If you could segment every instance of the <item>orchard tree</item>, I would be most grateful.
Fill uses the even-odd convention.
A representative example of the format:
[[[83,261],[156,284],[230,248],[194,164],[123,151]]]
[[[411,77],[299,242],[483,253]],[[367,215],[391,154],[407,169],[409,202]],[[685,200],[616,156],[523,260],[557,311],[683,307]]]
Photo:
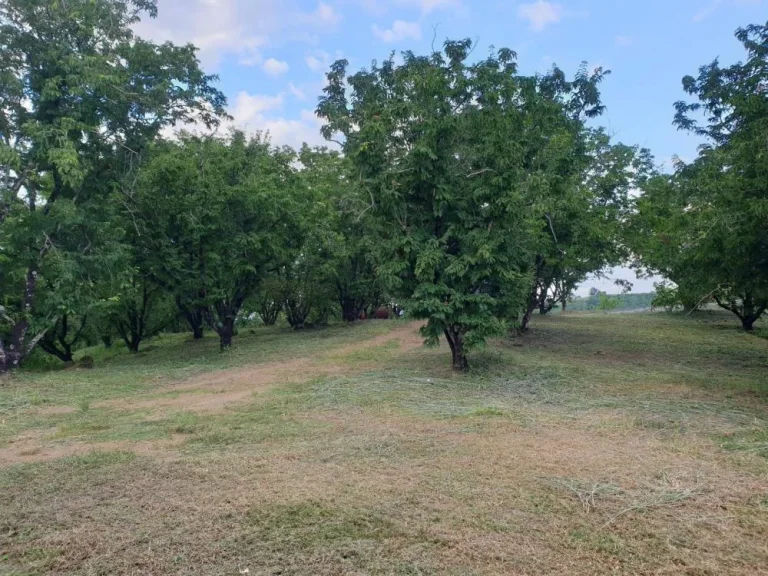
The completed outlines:
[[[210,85],[214,78],[201,72],[193,46],[157,45],[134,36],[131,29],[143,13],[151,17],[156,15],[155,0],[6,0],[0,4],[0,182],[0,356],[0,373],[18,366],[55,323],[57,316],[40,310],[40,287],[49,269],[47,261],[55,251],[61,260],[72,256],[68,249],[76,245],[77,254],[89,254],[101,249],[100,239],[91,228],[108,196],[122,194],[122,184],[132,176],[147,145],[165,127],[179,121],[201,121],[211,125],[223,111],[224,96]],[[62,242],[64,232],[71,236]]]
[[[382,303],[383,295],[375,270],[376,251],[379,234],[379,223],[371,209],[370,196],[354,173],[354,168],[349,159],[335,151],[304,146],[299,157],[303,167],[302,173],[308,186],[315,192],[319,205],[323,207],[325,228],[322,234],[330,279],[344,321],[353,322]]]
[[[128,280],[122,283],[116,290],[116,295],[106,303],[107,315],[110,324],[124,342],[131,353],[138,353],[142,342],[158,334],[169,325],[175,316],[173,306],[168,298],[171,296],[139,270],[135,270]]]
[[[622,144],[613,144],[602,129],[581,132],[582,140],[572,154],[570,165],[556,167],[556,173],[563,182],[559,189],[553,188],[549,196],[541,201],[547,206],[539,232],[539,250],[535,260],[533,284],[520,324],[522,331],[526,330],[533,313],[538,308],[540,314],[546,314],[557,304],[564,306],[574,289],[591,274],[598,274],[609,266],[616,265],[628,257],[624,241],[624,226],[630,207],[630,190],[639,187],[653,172],[653,160],[648,150]]]
[[[446,41],[443,51],[420,57],[405,51],[401,66],[392,58],[347,77],[347,61],[333,63],[317,113],[327,122],[322,131],[327,138],[343,138],[344,153],[354,167],[353,177],[370,199],[369,208],[380,221],[383,233],[377,253],[379,274],[389,292],[407,303],[409,315],[428,321],[421,331],[431,345],[444,335],[452,352],[452,366],[459,371],[468,368],[467,353],[493,335],[503,333],[511,310],[522,308],[531,277],[529,268],[535,254],[538,225],[546,212],[534,201],[556,188],[558,163],[566,162],[581,124],[577,112],[582,107],[587,116],[600,110],[594,82],[585,77],[574,87],[560,80],[559,71],[542,78],[519,77],[514,52],[505,48],[476,63],[469,63],[472,41]],[[563,91],[576,91],[565,103]]]
[[[643,262],[667,275],[684,293],[696,295],[691,300],[712,298],[721,306],[738,316],[744,329],[749,331],[768,307],[768,192],[768,24],[748,26],[737,30],[736,37],[743,44],[747,54],[746,60],[723,68],[717,60],[701,68],[697,77],[688,76],[683,79],[683,89],[698,100],[691,103],[677,102],[675,119],[676,126],[705,138],[697,159],[688,165],[679,162],[674,177],[650,181],[646,192],[638,201],[638,226],[645,241],[639,249]]]
[[[169,142],[157,145],[140,177],[135,206],[139,222],[141,253],[140,268],[171,292],[189,310],[199,310],[206,323],[219,335],[221,349],[231,346],[237,317],[247,299],[256,296],[264,280],[275,274],[300,246],[300,216],[305,207],[301,202],[299,178],[294,167],[295,153],[289,149],[274,148],[261,134],[249,139],[243,132],[234,131],[228,137],[181,135],[179,142]]]

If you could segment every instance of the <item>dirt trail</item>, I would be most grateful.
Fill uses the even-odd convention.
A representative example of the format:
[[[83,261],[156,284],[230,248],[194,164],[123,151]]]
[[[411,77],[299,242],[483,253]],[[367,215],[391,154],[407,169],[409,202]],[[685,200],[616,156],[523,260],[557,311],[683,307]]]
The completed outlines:
[[[159,393],[167,396],[147,398],[147,391],[137,396],[106,401],[93,404],[96,408],[110,408],[127,411],[150,410],[149,419],[160,417],[170,409],[210,414],[219,413],[236,404],[246,402],[254,396],[281,384],[305,382],[313,378],[359,372],[373,366],[375,362],[344,363],[344,356],[363,350],[382,346],[393,341],[398,341],[400,352],[420,347],[423,341],[418,332],[418,323],[409,323],[386,333],[366,340],[331,349],[315,355],[224,370],[201,374],[174,384],[159,387],[150,393]],[[5,465],[48,460],[96,451],[126,450],[156,456],[170,455],[174,447],[183,442],[182,434],[168,439],[150,441],[86,442],[70,442],[52,445],[45,437],[50,431],[37,430],[28,432],[11,441],[8,446],[0,449],[0,462]],[[56,414],[66,412],[57,407]]]
[[[370,365],[363,363],[351,367],[348,363],[332,362],[334,358],[346,355],[357,351],[381,346],[392,341],[398,341],[402,352],[422,345],[423,340],[417,333],[417,324],[411,323],[370,339],[329,350],[320,354],[283,361],[272,362],[201,374],[169,386],[165,386],[156,391],[174,396],[155,398],[124,398],[97,403],[96,407],[114,407],[127,410],[172,408],[201,413],[221,412],[229,406],[246,400],[279,384],[303,382],[313,378],[359,371]]]

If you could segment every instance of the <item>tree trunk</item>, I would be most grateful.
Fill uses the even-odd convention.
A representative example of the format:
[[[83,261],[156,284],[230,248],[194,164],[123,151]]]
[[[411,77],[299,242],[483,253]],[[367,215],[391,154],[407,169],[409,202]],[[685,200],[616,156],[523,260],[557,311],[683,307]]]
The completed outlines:
[[[141,341],[141,337],[137,332],[132,332],[128,339],[124,339],[127,347],[129,351],[133,354],[135,354],[139,352],[140,345]]]
[[[754,330],[754,324],[758,317],[751,315],[753,316],[745,316],[741,317],[742,328],[746,331],[750,332]]]
[[[525,312],[521,320],[520,327],[520,331],[523,332],[527,331],[530,320],[538,304],[538,286],[535,286],[529,298],[529,302]]]
[[[459,330],[454,327],[444,329],[444,333],[452,354],[452,368],[457,371],[466,371],[469,366],[468,360],[465,353],[463,335]]]
[[[77,330],[70,340],[66,339],[70,336],[70,323],[68,314],[63,314],[56,322],[52,329],[47,331],[40,343],[41,348],[46,352],[56,357],[66,363],[71,363],[73,360],[73,354],[72,349],[79,341],[87,322],[87,314],[80,319],[80,324]]]
[[[567,303],[567,299],[563,299],[562,301],[561,299],[561,309],[564,313],[566,311]]]
[[[741,321],[742,327],[745,331],[750,332],[754,330],[754,324],[768,308],[768,302],[762,301],[756,302],[754,298],[750,292],[746,292],[741,299],[741,305],[732,300],[724,301],[716,294],[713,297],[717,304],[722,308],[734,313]]]
[[[218,332],[220,339],[220,348],[222,351],[231,347],[234,333],[234,317],[227,317],[220,325]]]
[[[66,363],[71,363],[73,360],[71,347],[68,343],[62,346],[61,350],[54,344],[52,344],[44,339],[40,344],[41,348],[47,353],[54,356],[62,361]]]
[[[176,296],[175,300],[177,308],[181,313],[187,323],[193,334],[193,339],[196,340],[202,339],[204,335],[203,329],[204,325],[204,315],[201,308],[190,304],[185,304],[179,296]]]
[[[279,316],[280,311],[282,307],[280,303],[270,299],[265,299],[260,305],[260,309],[259,314],[265,326],[271,326],[275,324]]]
[[[201,323],[192,325],[193,335],[193,339],[195,340],[199,340],[203,338],[204,334],[204,330],[202,322]]]
[[[358,319],[360,311],[359,310],[357,304],[353,299],[347,298],[343,298],[340,303],[342,308],[342,317],[344,321],[349,322],[354,322]]]
[[[233,337],[236,333],[235,322],[245,297],[241,295],[237,295],[231,300],[222,300],[214,303],[213,307],[204,310],[204,317],[209,326],[219,335],[220,341],[220,350],[223,351],[231,347]]]
[[[294,330],[300,330],[304,328],[305,322],[310,312],[311,308],[308,303],[299,299],[291,298],[287,298],[285,304],[285,309],[288,322]]]
[[[29,323],[28,319],[31,312],[36,293],[37,275],[37,269],[33,266],[27,270],[22,301],[21,318],[13,323],[9,335],[5,340],[0,335],[0,373],[6,373],[19,367],[28,354],[32,351],[39,341],[45,335],[45,331],[40,333],[28,342],[26,338],[29,328]]]

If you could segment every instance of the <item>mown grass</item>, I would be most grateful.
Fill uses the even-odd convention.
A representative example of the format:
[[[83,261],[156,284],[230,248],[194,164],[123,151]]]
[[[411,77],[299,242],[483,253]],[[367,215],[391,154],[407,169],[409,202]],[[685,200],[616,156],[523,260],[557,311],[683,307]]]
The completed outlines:
[[[100,357],[95,370],[22,373],[0,389],[1,436],[11,448],[18,436],[32,435],[42,447],[94,449],[98,451],[0,467],[0,573],[304,574],[762,574],[768,565],[768,414],[768,340],[738,332],[727,315],[708,313],[691,316],[659,314],[566,314],[535,319],[530,335],[493,342],[475,355],[469,374],[451,373],[446,349],[404,349],[401,322],[372,322],[320,332],[265,331],[246,338],[231,355],[219,355],[212,340],[198,356],[195,343],[171,338],[140,356]],[[209,390],[168,388],[189,375],[312,356],[321,374],[306,374],[211,413],[184,407],[183,399],[213,393]],[[132,406],[135,398],[183,400],[172,407]],[[392,330],[375,345],[349,348]]]
[[[119,340],[109,349],[98,346],[81,350],[75,355],[75,360],[85,355],[91,355],[95,361],[94,369],[66,368],[59,364],[54,364],[58,369],[26,370],[16,374],[0,388],[0,414],[19,407],[77,405],[85,399],[90,401],[101,400],[149,390],[163,384],[211,371],[241,366],[282,360],[298,356],[307,356],[380,334],[391,328],[391,324],[379,322],[365,322],[348,331],[347,326],[335,325],[321,329],[296,331],[283,327],[262,327],[241,329],[231,349],[221,354],[216,334],[206,333],[206,338],[194,342],[188,334],[169,334],[159,336],[146,343],[138,354],[130,354]]]

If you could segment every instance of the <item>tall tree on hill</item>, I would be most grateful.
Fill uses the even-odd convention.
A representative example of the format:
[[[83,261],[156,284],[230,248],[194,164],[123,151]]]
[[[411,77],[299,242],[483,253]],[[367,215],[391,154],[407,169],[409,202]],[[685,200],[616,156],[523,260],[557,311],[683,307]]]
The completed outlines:
[[[55,323],[57,315],[41,312],[40,285],[50,270],[48,261],[55,252],[58,259],[70,258],[72,268],[79,263],[75,255],[90,255],[99,250],[101,237],[94,233],[92,224],[103,225],[101,209],[109,195],[122,195],[121,183],[131,175],[146,147],[164,127],[179,121],[202,121],[211,125],[223,111],[224,96],[210,85],[213,79],[200,70],[193,46],[158,45],[136,38],[130,30],[142,13],[156,16],[155,0],[6,0],[0,4],[0,199],[0,307],[0,373],[18,366]]]
[[[530,281],[529,266],[536,249],[536,228],[546,209],[536,202],[557,185],[557,168],[567,163],[582,125],[577,109],[594,116],[600,108],[595,79],[584,78],[575,83],[563,82],[558,70],[543,78],[519,77],[514,52],[506,48],[472,65],[468,60],[473,44],[466,40],[445,42],[444,51],[421,57],[405,51],[402,65],[395,65],[394,57],[347,77],[345,60],[333,63],[317,113],[327,122],[322,131],[328,139],[342,133],[344,152],[354,167],[354,177],[370,198],[370,209],[382,223],[383,236],[379,250],[379,273],[389,291],[408,302],[409,314],[428,321],[421,332],[432,345],[444,335],[452,351],[452,366],[459,371],[468,367],[467,353],[488,337],[504,331],[509,310],[522,308],[521,294]]]

